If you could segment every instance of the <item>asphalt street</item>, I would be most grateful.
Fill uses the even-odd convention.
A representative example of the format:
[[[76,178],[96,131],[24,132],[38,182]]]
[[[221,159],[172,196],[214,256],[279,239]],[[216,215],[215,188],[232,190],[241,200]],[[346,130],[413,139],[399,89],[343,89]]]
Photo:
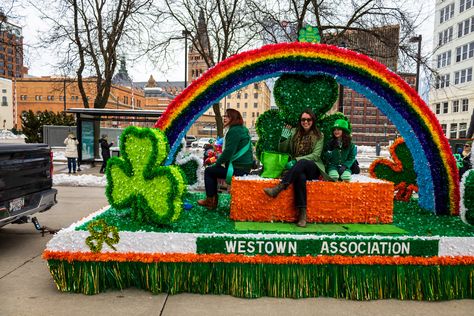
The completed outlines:
[[[366,301],[354,301],[327,298],[295,299],[262,298],[256,299],[242,299],[229,296],[185,294],[173,295],[162,294],[154,295],[146,291],[135,289],[129,289],[122,291],[111,291],[97,295],[89,296],[78,294],[62,293],[57,290],[48,270],[46,262],[41,257],[46,244],[53,235],[47,234],[43,238],[31,223],[20,225],[8,225],[0,229],[0,315],[40,315],[177,315],[293,315],[416,315],[473,315],[474,300],[463,300],[440,302],[423,302],[388,300]],[[52,229],[59,229],[65,227],[107,204],[103,188],[89,187],[58,187],[58,204],[48,211],[37,216],[41,224]]]

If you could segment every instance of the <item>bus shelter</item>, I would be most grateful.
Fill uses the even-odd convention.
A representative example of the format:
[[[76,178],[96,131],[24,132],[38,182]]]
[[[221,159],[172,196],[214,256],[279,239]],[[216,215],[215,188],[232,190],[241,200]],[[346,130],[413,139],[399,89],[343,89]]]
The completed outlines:
[[[85,163],[94,163],[95,159],[99,157],[99,146],[98,142],[100,135],[100,130],[101,122],[125,122],[130,123],[127,125],[147,126],[151,128],[161,115],[162,115],[163,111],[151,110],[130,110],[108,109],[82,108],[72,108],[67,110],[67,113],[75,114],[77,126],[76,134],[79,141],[78,160],[80,164]]]

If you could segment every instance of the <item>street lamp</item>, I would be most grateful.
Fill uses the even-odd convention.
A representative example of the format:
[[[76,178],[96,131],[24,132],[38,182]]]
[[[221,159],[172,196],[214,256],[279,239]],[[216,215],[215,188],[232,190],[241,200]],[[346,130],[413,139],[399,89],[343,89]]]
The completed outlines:
[[[384,139],[387,143],[388,142],[387,137],[387,124],[385,121],[384,126]]]
[[[410,38],[409,41],[411,43],[418,43],[417,57],[417,61],[416,80],[416,90],[418,93],[419,89],[419,80],[420,74],[421,54],[421,48],[422,40],[422,36],[420,33],[420,35]]]
[[[191,35],[191,32],[183,29],[182,34],[185,40],[185,66],[184,83],[184,88],[188,87],[187,86],[187,41],[188,35]]]

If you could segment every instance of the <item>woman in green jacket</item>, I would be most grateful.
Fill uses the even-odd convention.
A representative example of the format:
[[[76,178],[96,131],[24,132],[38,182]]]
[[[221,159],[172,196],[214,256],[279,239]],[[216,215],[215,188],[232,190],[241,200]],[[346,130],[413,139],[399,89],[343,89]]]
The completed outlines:
[[[324,143],[324,136],[315,125],[316,117],[311,109],[305,109],[300,117],[300,121],[297,128],[291,130],[291,136],[279,145],[279,151],[289,153],[292,158],[288,163],[286,167],[288,171],[277,186],[270,188],[264,188],[266,194],[272,197],[276,197],[281,191],[286,189],[292,183],[294,186],[295,206],[298,211],[298,220],[297,225],[304,228],[306,224],[307,196],[306,187],[306,181],[318,179],[321,175],[322,177],[329,180],[329,178],[325,171],[324,165],[321,159],[321,155]]]
[[[210,166],[205,169],[204,176],[206,195],[206,199],[198,200],[198,204],[209,209],[213,209],[217,208],[218,202],[217,187],[218,183],[218,179],[225,179],[228,171],[229,163],[231,160],[234,170],[232,175],[241,176],[249,173],[253,165],[253,157],[251,141],[248,129],[243,124],[243,119],[240,112],[234,109],[227,109],[224,118],[224,127],[228,128],[224,141],[224,145],[222,153],[218,158],[215,164]],[[242,154],[238,157],[234,157],[240,153]],[[248,148],[246,151],[244,148]]]
[[[328,144],[327,150],[325,153],[325,159],[327,162],[327,170],[330,178],[336,181],[341,180],[347,182],[351,180],[351,167],[355,161],[357,150],[354,144],[352,143],[347,121],[342,119],[337,119],[332,129],[332,137]]]

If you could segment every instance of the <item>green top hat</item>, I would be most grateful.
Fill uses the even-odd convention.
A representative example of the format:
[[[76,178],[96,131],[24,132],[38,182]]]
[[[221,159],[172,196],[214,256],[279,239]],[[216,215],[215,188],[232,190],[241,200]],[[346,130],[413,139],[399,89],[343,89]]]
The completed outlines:
[[[347,121],[343,119],[340,119],[336,120],[332,128],[332,130],[336,129],[337,128],[342,130],[349,134],[350,134],[350,131],[348,127],[348,121]]]

